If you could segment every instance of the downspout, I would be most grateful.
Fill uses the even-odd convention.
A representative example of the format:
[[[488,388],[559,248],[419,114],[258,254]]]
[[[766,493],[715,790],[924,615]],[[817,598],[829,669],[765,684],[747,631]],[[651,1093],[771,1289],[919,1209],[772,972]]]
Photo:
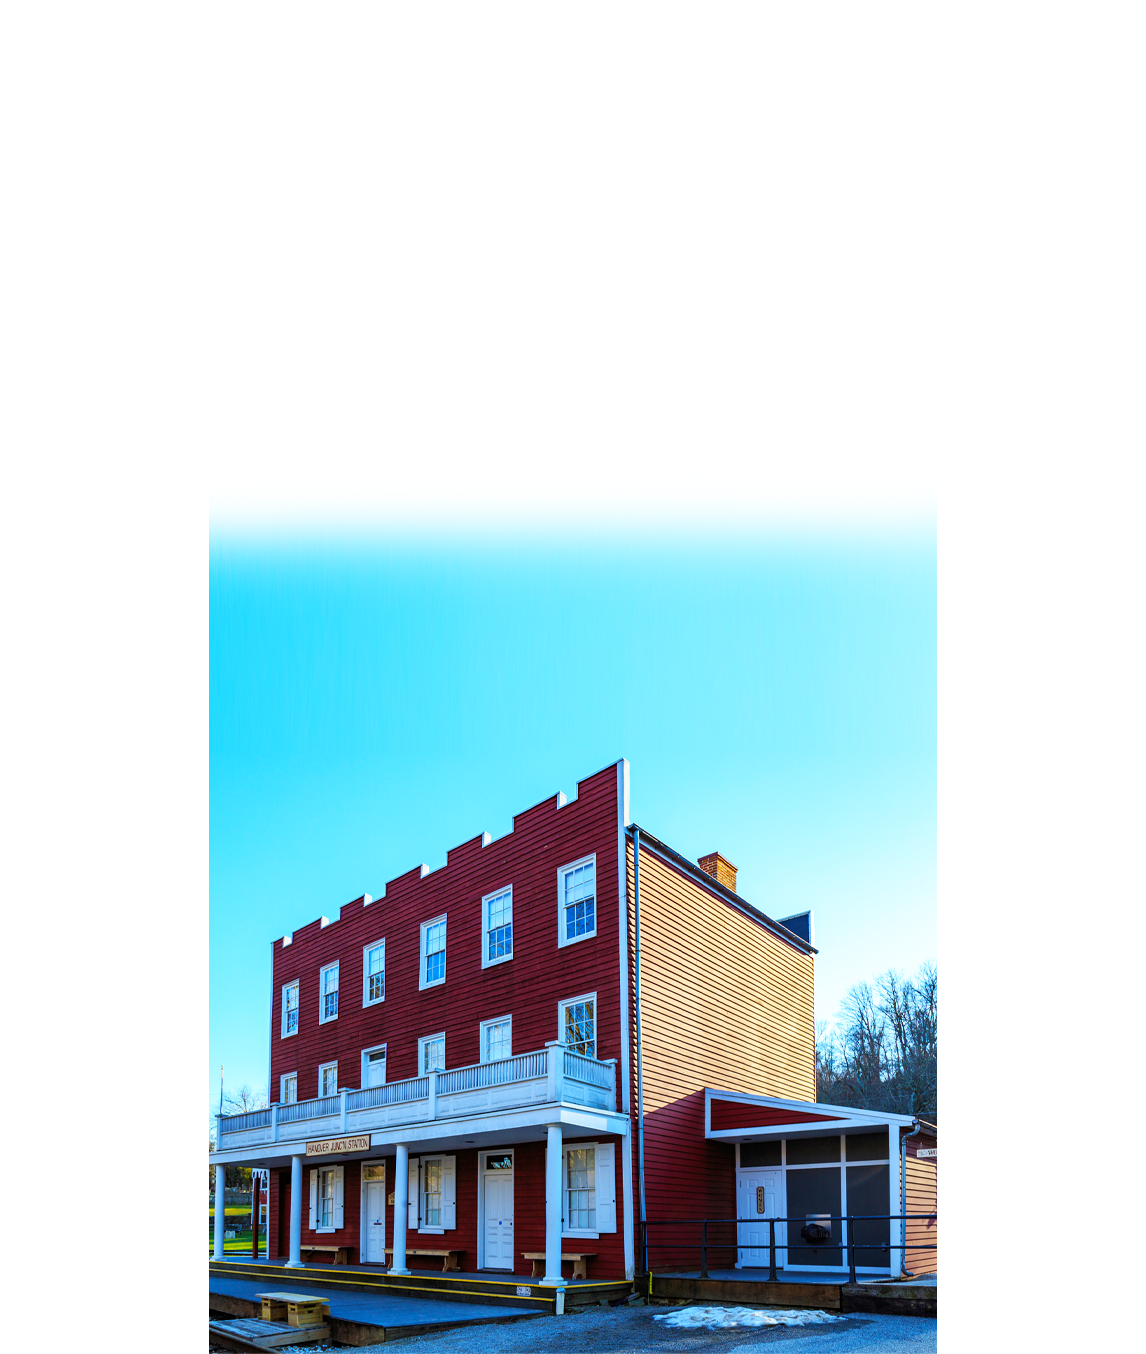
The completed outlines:
[[[635,1012],[637,1051],[638,1170],[639,1190],[639,1211],[642,1228],[643,1258],[645,1271],[649,1272],[646,1216],[645,1170],[644,1153],[643,1066],[641,1016],[640,923],[639,865],[640,829],[635,826],[633,834],[634,848],[635,986]]]
[[[912,1125],[905,1131],[901,1131],[900,1147],[901,1219],[901,1243],[906,1246],[907,1225],[906,1216],[906,1175],[907,1139],[919,1132],[921,1126],[918,1119],[913,1119]],[[905,1248],[901,1253],[901,1272],[908,1277],[913,1277],[913,1272],[907,1269],[906,1263],[907,1257],[907,1252]]]

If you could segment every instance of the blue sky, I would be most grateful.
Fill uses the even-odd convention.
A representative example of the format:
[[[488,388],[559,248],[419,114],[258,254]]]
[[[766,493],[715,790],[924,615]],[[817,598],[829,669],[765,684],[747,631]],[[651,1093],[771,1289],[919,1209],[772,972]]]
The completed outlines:
[[[831,1018],[848,986],[893,965],[909,970],[936,954],[936,576],[934,532],[770,531],[730,537],[512,536],[510,545],[476,538],[350,534],[343,538],[213,535],[211,554],[210,1098],[217,1099],[220,1062],[229,1086],[266,1086],[270,941],[423,862],[436,867],[451,847],[481,831],[508,832],[514,814],[623,755],[630,761],[633,818],[692,858],[717,849],[739,866],[739,892],[774,917],[814,907],[817,932],[817,1016]]]

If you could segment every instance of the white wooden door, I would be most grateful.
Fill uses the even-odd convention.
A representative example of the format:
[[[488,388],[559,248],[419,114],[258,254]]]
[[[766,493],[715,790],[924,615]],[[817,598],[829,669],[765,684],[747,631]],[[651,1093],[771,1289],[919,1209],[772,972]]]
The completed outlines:
[[[370,1052],[366,1056],[366,1087],[380,1086],[386,1083],[386,1050]]]
[[[738,1266],[762,1267],[769,1265],[769,1218],[781,1217],[782,1173],[779,1169],[742,1169],[737,1176],[737,1214],[738,1222]],[[784,1223],[776,1223],[777,1264],[781,1265],[785,1259],[779,1249],[784,1240]]]
[[[373,1263],[385,1263],[384,1243],[385,1239],[385,1205],[386,1197],[384,1180],[366,1182],[366,1261]]]
[[[512,1169],[485,1172],[484,1179],[485,1245],[484,1252],[484,1268],[512,1272],[514,1261],[514,1198]]]

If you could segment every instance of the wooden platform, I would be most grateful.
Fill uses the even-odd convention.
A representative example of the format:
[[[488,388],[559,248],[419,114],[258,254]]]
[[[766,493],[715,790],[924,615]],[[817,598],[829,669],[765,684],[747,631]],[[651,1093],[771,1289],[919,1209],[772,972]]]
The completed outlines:
[[[524,1310],[553,1313],[556,1308],[555,1291],[526,1276],[452,1273],[430,1270],[414,1271],[407,1275],[392,1275],[380,1267],[332,1267],[328,1265],[290,1269],[280,1263],[219,1261],[209,1261],[209,1273],[241,1279],[257,1279],[267,1290],[297,1286],[303,1290],[386,1292],[451,1301],[515,1307]],[[568,1282],[564,1288],[566,1309],[623,1300],[635,1290],[632,1282],[621,1280]]]
[[[757,1304],[796,1308],[814,1308],[832,1312],[841,1311],[841,1284],[819,1283],[788,1283],[723,1279],[703,1279],[672,1275],[650,1275],[648,1293],[652,1301],[724,1302]]]
[[[886,1281],[850,1284],[846,1282],[772,1282],[765,1280],[718,1278],[703,1279],[677,1275],[649,1275],[647,1291],[650,1302],[725,1302],[796,1308],[814,1308],[832,1312],[861,1312],[937,1317],[937,1291],[935,1286],[891,1283]]]
[[[327,1324],[298,1327],[282,1322],[268,1321],[255,1317],[209,1321],[210,1338],[212,1343],[226,1344],[230,1340],[233,1348],[246,1348],[252,1345],[265,1349],[277,1348],[281,1346],[320,1343],[330,1339],[330,1328]]]

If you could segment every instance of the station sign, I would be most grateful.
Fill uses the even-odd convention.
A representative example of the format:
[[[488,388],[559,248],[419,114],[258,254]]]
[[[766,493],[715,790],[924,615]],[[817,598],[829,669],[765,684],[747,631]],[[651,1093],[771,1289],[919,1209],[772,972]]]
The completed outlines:
[[[306,1157],[315,1157],[369,1150],[370,1144],[370,1135],[360,1135],[312,1141],[306,1141]]]

